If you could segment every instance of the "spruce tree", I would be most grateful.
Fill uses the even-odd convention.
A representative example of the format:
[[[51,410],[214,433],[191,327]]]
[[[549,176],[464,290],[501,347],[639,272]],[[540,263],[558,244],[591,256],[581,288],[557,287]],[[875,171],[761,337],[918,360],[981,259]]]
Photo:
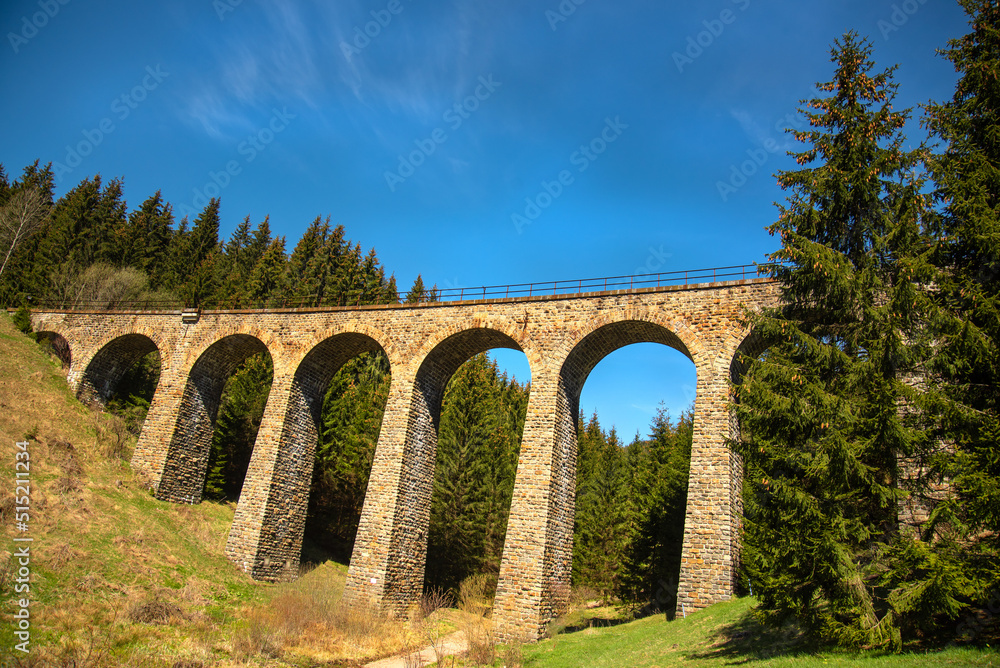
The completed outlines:
[[[363,353],[349,361],[334,375],[326,392],[321,414],[322,427],[320,431],[307,520],[306,535],[310,545],[320,547],[324,553],[343,559],[349,559],[360,517],[389,388],[389,360],[384,354]]]
[[[212,440],[203,496],[208,499],[237,501],[242,490],[256,438],[261,423],[273,376],[272,359],[265,353],[252,356],[239,365],[224,387]]]
[[[189,262],[193,265],[198,265],[217,249],[219,242],[218,234],[220,223],[219,215],[220,203],[219,199],[213,198],[195,220],[191,230],[189,239],[190,253]]]
[[[633,608],[649,607],[672,615],[678,586],[686,507],[687,491],[693,431],[693,409],[683,413],[675,426],[666,410],[661,408],[654,417],[649,441],[638,441],[629,446],[628,461],[631,477],[630,495],[635,507],[631,522],[631,531],[624,557],[621,582],[617,593],[622,602]]]
[[[832,48],[835,78],[818,86],[830,96],[810,100],[805,111],[812,129],[792,133],[806,148],[793,154],[802,169],[779,172],[778,183],[790,193],[770,231],[782,240],[767,269],[780,283],[784,306],[748,318],[769,349],[749,365],[741,385],[733,389],[742,437],[732,445],[745,460],[748,481],[746,489],[745,554],[752,587],[773,620],[793,615],[816,635],[852,646],[900,648],[903,634],[924,602],[955,585],[940,571],[907,572],[919,582],[905,582],[894,555],[908,539],[899,532],[900,473],[898,459],[918,456],[932,446],[921,421],[925,397],[913,380],[927,352],[927,336],[922,327],[929,274],[923,257],[928,245],[921,226],[925,206],[921,180],[913,173],[923,157],[923,149],[905,151],[902,131],[908,112],[894,110],[893,68],[875,73],[870,44],[849,31]]]
[[[421,276],[419,273],[406,296],[405,303],[412,304],[426,301],[426,290]]]
[[[283,280],[286,270],[285,239],[282,235],[270,242],[270,243],[256,264],[250,276],[247,288],[247,295],[251,304],[258,308],[267,305],[270,298],[279,296],[283,291]]]
[[[1000,401],[997,388],[1000,384],[1000,5],[994,0],[959,0],[970,18],[971,33],[952,41],[942,54],[953,62],[959,77],[953,99],[926,107],[925,125],[943,142],[943,152],[930,158],[929,170],[937,186],[935,196],[942,206],[938,232],[940,236],[935,262],[940,270],[935,277],[937,300],[946,315],[936,332],[938,345],[933,367],[953,404],[946,414],[943,433],[953,455],[938,470],[949,479],[956,498],[936,506],[934,529],[964,530],[961,551],[964,570],[972,579],[971,596],[977,607],[985,605],[1000,584]]]
[[[318,216],[308,227],[293,250],[287,266],[286,289],[285,297],[295,306],[317,306],[319,301],[324,269],[315,260],[323,245],[329,232],[329,225]]]
[[[600,431],[595,415],[588,446],[590,462],[586,468],[587,474],[578,478],[577,485],[573,569],[574,580],[594,587],[606,602],[620,587],[629,532],[629,523],[633,514],[632,499],[629,494],[631,472],[628,466],[626,453],[613,426],[607,435]]]
[[[126,222],[113,231],[106,260],[118,268],[132,267],[145,273],[153,286],[157,286],[163,260],[162,256],[170,240],[172,221],[172,211],[170,205],[163,200],[161,192],[158,191],[143,202],[138,209],[129,214]]]
[[[220,284],[219,293],[220,305],[230,308],[242,308],[246,306],[245,293],[252,265],[247,266],[247,248],[250,242],[250,217],[246,216],[237,226],[223,248],[223,258],[219,268],[220,274]]]

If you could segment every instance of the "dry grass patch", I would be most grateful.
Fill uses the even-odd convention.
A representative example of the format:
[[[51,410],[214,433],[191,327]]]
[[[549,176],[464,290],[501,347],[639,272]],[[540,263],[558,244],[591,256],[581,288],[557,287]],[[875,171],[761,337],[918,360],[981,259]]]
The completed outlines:
[[[243,662],[276,660],[280,658],[286,662],[328,663],[354,661],[361,662],[398,654],[410,648],[424,644],[418,629],[407,621],[361,605],[347,606],[341,600],[346,571],[344,567],[333,563],[328,563],[306,573],[298,581],[273,586],[273,593],[268,601],[239,614],[241,620],[228,645],[233,658]]]
[[[155,597],[133,605],[128,614],[128,620],[135,622],[149,624],[168,624],[178,621],[185,621],[187,617],[179,606],[160,597]]]

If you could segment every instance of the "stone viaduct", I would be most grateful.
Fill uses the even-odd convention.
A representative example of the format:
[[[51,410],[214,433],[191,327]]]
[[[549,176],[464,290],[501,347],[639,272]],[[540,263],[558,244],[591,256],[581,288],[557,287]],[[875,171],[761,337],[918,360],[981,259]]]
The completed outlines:
[[[274,366],[273,383],[225,550],[228,557],[256,580],[278,580],[297,572],[313,468],[320,408],[327,385],[341,365],[362,352],[383,350],[391,364],[391,384],[344,596],[400,611],[422,593],[440,406],[447,381],[464,361],[491,348],[523,350],[531,367],[531,388],[493,616],[499,637],[535,641],[566,602],[571,571],[576,463],[576,419],[580,394],[589,373],[601,359],[618,348],[640,342],[664,343],[688,356],[697,369],[694,435],[677,606],[690,611],[731,597],[738,560],[742,465],[724,442],[730,434],[729,381],[740,373],[737,352],[750,341],[741,317],[744,311],[778,303],[778,286],[765,278],[727,282],[553,296],[376,306],[255,311],[83,312],[36,311],[31,317],[35,331],[61,336],[68,342],[72,359],[67,381],[82,400],[106,400],[127,369],[149,352],[159,350],[162,373],[131,462],[164,502],[197,503],[201,499],[212,432],[224,384],[239,363],[255,353],[269,352]]]

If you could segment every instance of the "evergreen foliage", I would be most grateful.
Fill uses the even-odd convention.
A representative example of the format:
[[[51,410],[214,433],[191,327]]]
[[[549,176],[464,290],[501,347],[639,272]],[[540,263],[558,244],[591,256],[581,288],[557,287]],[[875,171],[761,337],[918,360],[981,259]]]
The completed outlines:
[[[241,364],[227,382],[224,388],[212,441],[203,496],[208,499],[237,501],[239,498],[263,415],[273,375],[272,363],[269,355],[261,353],[250,357]]]
[[[463,364],[448,383],[442,407],[431,511],[431,527],[428,537],[427,588],[439,587],[457,592],[463,580],[477,574],[489,575],[494,588],[499,571],[529,390],[499,373],[496,363],[481,353]]]
[[[693,414],[688,410],[675,424],[662,407],[651,422],[649,440],[636,439],[627,447],[622,446],[614,429],[604,432],[595,413],[585,424],[581,415],[578,424],[578,458],[573,570],[573,583],[593,589],[607,601],[615,599],[630,610],[645,612],[656,610],[672,615],[678,585],[692,436]]]
[[[988,607],[1000,585],[1000,401],[997,389],[1000,384],[1000,5],[994,0],[960,0],[970,18],[971,32],[960,39],[952,40],[942,54],[953,63],[959,76],[953,98],[945,102],[927,105],[924,124],[943,142],[943,151],[929,159],[929,171],[936,185],[935,198],[941,205],[941,215],[936,219],[935,296],[943,314],[935,329],[936,355],[929,368],[950,402],[941,422],[940,434],[953,456],[938,459],[934,472],[950,481],[954,496],[937,506],[924,532],[962,536],[955,559],[969,580],[969,601],[976,610]]]
[[[329,556],[345,561],[349,559],[360,519],[390,383],[388,358],[383,354],[365,353],[350,360],[335,374],[326,392],[321,417],[322,424],[312,482],[306,528],[307,550],[314,549],[322,559]]]
[[[633,506],[628,543],[619,563],[621,571],[617,594],[621,601],[633,607],[646,606],[673,615],[679,581],[693,430],[693,410],[684,411],[676,423],[672,423],[669,415],[662,406],[652,421],[650,439],[644,442],[638,440],[629,446],[627,460],[630,471],[631,487],[629,494]]]
[[[969,582],[946,556],[948,543],[901,528],[901,503],[911,494],[922,494],[931,479],[916,477],[906,464],[931,462],[941,451],[927,427],[941,401],[923,380],[932,342],[927,323],[934,313],[928,291],[933,275],[928,261],[931,245],[924,225],[928,202],[915,170],[925,157],[923,148],[905,152],[902,131],[908,112],[894,110],[893,68],[875,74],[868,42],[849,32],[833,46],[834,79],[818,87],[831,95],[809,101],[811,130],[793,133],[807,148],[794,154],[802,169],[779,173],[779,184],[791,194],[769,232],[781,236],[781,249],[771,256],[770,274],[781,281],[785,306],[749,317],[756,333],[769,348],[749,365],[742,383],[734,391],[742,436],[732,445],[743,456],[747,471],[745,553],[748,576],[763,608],[776,622],[793,615],[815,635],[850,646],[900,649],[902,642],[957,614]]]

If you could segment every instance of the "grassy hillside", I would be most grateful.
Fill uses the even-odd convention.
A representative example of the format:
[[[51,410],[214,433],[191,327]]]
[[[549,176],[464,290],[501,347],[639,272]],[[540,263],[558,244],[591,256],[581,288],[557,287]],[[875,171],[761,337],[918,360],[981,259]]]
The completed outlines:
[[[134,441],[117,418],[80,404],[68,389],[60,362],[15,328],[4,313],[0,317],[0,478],[0,528],[0,666],[21,658],[21,665],[183,667],[243,665],[319,665],[324,661],[349,660],[348,665],[394,653],[423,642],[424,628],[405,622],[392,622],[372,613],[344,611],[337,605],[347,567],[329,561],[292,584],[270,585],[253,582],[225,559],[223,551],[235,508],[232,504],[210,503],[188,506],[158,502],[133,476],[128,463]],[[14,536],[31,537],[30,656],[14,651],[14,580],[17,567],[10,555],[26,543],[14,543]],[[28,533],[15,530],[15,442],[26,440],[30,461],[30,517]]]
[[[1000,654],[989,647],[950,648],[942,651],[893,655],[854,653],[813,646],[803,640],[794,626],[779,630],[761,628],[752,615],[753,598],[744,598],[716,605],[668,623],[661,615],[615,626],[595,627],[560,635],[523,649],[524,666],[534,668],[567,668],[585,666],[598,668],[688,666],[694,668],[739,665],[795,668],[817,666],[832,666],[886,668],[956,666],[1000,666]],[[575,619],[574,626],[586,626],[585,620]]]

